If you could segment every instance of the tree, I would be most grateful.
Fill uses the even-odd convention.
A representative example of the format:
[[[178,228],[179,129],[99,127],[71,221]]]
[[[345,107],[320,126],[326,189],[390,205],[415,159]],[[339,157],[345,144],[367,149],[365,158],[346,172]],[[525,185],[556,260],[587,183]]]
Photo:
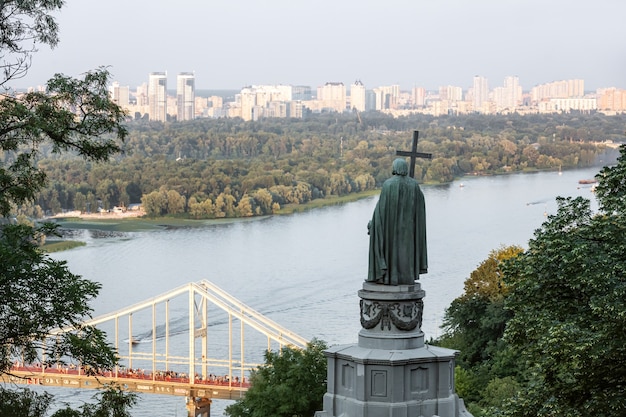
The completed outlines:
[[[124,392],[120,387],[112,386],[107,388],[100,392],[94,395],[95,403],[89,404],[90,403],[83,404],[80,408],[80,412],[69,407],[60,410],[54,413],[51,417],[131,417],[129,410],[137,401],[137,394]]]
[[[617,166],[604,168],[598,177],[599,213],[592,213],[589,200],[581,198],[558,198],[558,213],[550,216],[540,229],[536,231],[527,251],[505,265],[505,280],[511,289],[506,305],[514,315],[506,327],[505,339],[528,366],[528,379],[520,394],[500,411],[503,416],[613,416],[626,414],[626,398],[623,394],[626,384],[626,235],[626,147],[622,146]]]
[[[0,3],[0,32],[2,36],[0,40],[0,48],[3,52],[0,56],[0,67],[4,76],[0,81],[0,86],[5,85],[9,80],[24,76],[30,67],[32,54],[37,51],[37,43],[46,44],[52,47],[56,46],[59,40],[58,35],[58,26],[50,13],[59,10],[63,4],[63,0],[32,0],[22,1],[11,0]]]
[[[470,410],[475,415],[481,415],[483,405],[489,405],[489,398],[485,398],[486,388],[505,377],[509,377],[517,373],[517,369],[503,340],[503,336],[506,326],[512,315],[505,307],[505,302],[508,292],[508,288],[503,281],[502,267],[504,262],[517,256],[523,251],[520,246],[507,246],[491,251],[488,257],[473,271],[465,282],[463,295],[455,299],[445,311],[443,327],[445,333],[435,342],[442,346],[459,350],[460,354],[457,368],[455,372],[459,384],[458,391],[467,403]]]
[[[5,161],[0,167],[0,215],[5,216],[10,213],[12,204],[20,204],[34,200],[37,194],[46,185],[46,173],[35,164],[42,147],[50,147],[53,153],[74,152],[88,160],[99,161],[107,160],[112,154],[120,151],[120,143],[127,136],[127,131],[123,124],[124,118],[124,111],[108,98],[107,83],[110,75],[104,68],[84,74],[84,79],[78,80],[58,74],[47,83],[47,91],[28,93],[21,96],[3,94],[0,103],[0,150],[5,153]],[[106,136],[112,132],[114,136]]]
[[[244,398],[229,406],[225,410],[226,414],[232,417],[262,417],[266,416],[283,417],[308,417],[312,415],[323,407],[323,397],[326,391],[327,362],[323,352],[327,347],[324,342],[317,340],[312,340],[304,350],[291,347],[283,347],[280,352],[266,351],[265,356],[265,363],[253,372],[250,379],[251,385]]]
[[[58,74],[48,81],[45,92],[15,94],[8,87],[8,82],[24,75],[30,66],[30,59],[39,44],[56,45],[58,41],[58,28],[51,12],[60,10],[63,0],[9,0],[0,2],[0,65],[2,72],[0,83],[5,89],[0,95],[0,151],[3,157],[0,163],[0,216],[5,217],[0,223],[0,352],[0,374],[9,373],[15,359],[47,365],[72,361],[93,372],[98,369],[112,369],[117,362],[117,355],[100,330],[82,324],[92,313],[88,303],[97,295],[100,285],[73,274],[69,271],[65,262],[53,260],[42,252],[38,244],[40,237],[54,232],[54,226],[44,225],[13,224],[5,218],[14,213],[19,205],[32,202],[46,184],[46,173],[37,165],[41,152],[74,153],[92,161],[105,161],[114,153],[120,151],[120,145],[127,135],[123,110],[109,99],[107,88],[110,73],[102,68],[86,73],[81,80]],[[2,389],[0,393],[0,410],[11,410],[0,415],[26,415],[36,417],[44,414],[49,404],[49,396],[25,391]],[[104,408],[120,405],[116,397],[102,397],[100,405]],[[125,404],[115,410],[124,410],[130,403]],[[123,416],[117,411],[112,415]]]
[[[137,394],[124,392],[119,387],[109,386],[93,396],[95,403],[84,403],[79,410],[67,406],[55,412],[51,417],[130,417],[129,408],[137,403]],[[47,393],[39,394],[27,388],[21,389],[20,391],[10,390],[0,386],[0,415],[15,417],[35,417],[44,416],[54,399],[52,395]]]

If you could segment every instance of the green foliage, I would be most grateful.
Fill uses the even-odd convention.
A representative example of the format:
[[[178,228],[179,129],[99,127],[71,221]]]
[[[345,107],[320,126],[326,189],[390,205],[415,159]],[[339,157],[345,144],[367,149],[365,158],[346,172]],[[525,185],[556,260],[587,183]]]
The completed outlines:
[[[47,393],[39,394],[29,389],[7,389],[4,385],[0,385],[0,416],[23,417],[44,417],[53,399],[53,395]]]
[[[600,213],[593,215],[589,201],[581,198],[558,198],[558,214],[551,215],[529,243],[529,249],[506,265],[505,278],[512,291],[507,298],[507,306],[514,315],[508,324],[505,338],[528,367],[528,382],[512,403],[502,408],[503,416],[613,416],[626,414],[626,398],[623,394],[626,385],[626,238],[626,217],[623,210],[623,197],[626,193],[624,174],[626,170],[626,148],[621,147],[622,154],[616,166],[605,168],[599,176],[600,201]]]
[[[122,391],[118,386],[107,386],[93,396],[94,403],[84,403],[78,410],[67,406],[53,413],[51,417],[130,417],[129,409],[137,403],[137,394]],[[38,393],[26,388],[22,388],[14,390],[9,390],[0,385],[0,416],[23,417],[44,417],[53,402],[53,396],[48,393]]]
[[[54,413],[51,417],[131,417],[129,409],[137,403],[137,395],[131,392],[124,392],[119,386],[108,386],[103,390],[94,395],[95,402],[84,404],[80,407],[80,411],[67,407]]]
[[[473,271],[465,282],[465,293],[453,301],[446,311],[444,317],[444,334],[436,343],[446,347],[460,350],[458,365],[455,369],[457,392],[475,412],[482,413],[483,407],[487,406],[487,387],[505,377],[516,375],[518,371],[514,358],[502,339],[506,326],[512,315],[504,306],[505,300],[508,293],[508,286],[503,282],[502,267],[504,262],[517,256],[522,252],[522,248],[514,245],[493,250],[486,259]]]
[[[508,376],[503,378],[496,377],[488,383],[484,391],[482,405],[487,408],[498,408],[517,395],[521,387],[519,383],[514,377]]]
[[[0,273],[0,297],[3,301],[0,307],[0,372],[5,372],[11,367],[13,358],[23,357],[25,362],[41,362],[42,350],[50,361],[65,357],[72,357],[81,363],[94,369],[103,368],[112,368],[117,360],[112,348],[107,343],[102,333],[96,329],[83,326],[81,322],[90,317],[89,301],[97,295],[100,285],[73,274],[68,270],[65,261],[52,260],[40,250],[38,243],[38,235],[52,233],[55,228],[47,225],[35,228],[25,225],[4,225],[0,230],[0,263],[3,267]],[[52,329],[74,328],[73,330],[60,334],[54,343],[43,343],[51,334]]]
[[[613,416],[626,414],[626,400],[623,394],[626,383],[626,273],[626,219],[624,199],[626,195],[626,147],[622,146],[616,166],[604,168],[598,176],[599,213],[592,213],[590,201],[582,198],[557,198],[558,212],[550,216],[530,241],[528,250],[521,252],[516,249],[500,259],[493,254],[475,270],[466,282],[464,295],[455,300],[446,312],[446,334],[437,342],[461,350],[456,386],[474,414],[508,417],[563,416]]]
[[[265,364],[253,372],[251,376],[251,386],[244,398],[226,408],[226,414],[232,417],[263,417],[267,416],[282,417],[309,417],[322,408],[323,397],[326,392],[327,363],[323,352],[327,347],[325,343],[314,340],[307,345],[306,349],[301,350],[290,347],[285,347],[279,352],[268,351],[265,355]]]
[[[409,149],[413,129],[420,129],[419,151],[433,152],[433,161],[419,160],[416,172],[417,181],[432,183],[448,182],[461,175],[485,175],[516,171],[584,167],[592,165],[606,149],[588,142],[592,136],[595,140],[619,138],[626,116],[578,115],[523,116],[447,116],[438,118],[422,115],[396,119],[373,112],[363,115],[363,125],[356,125],[353,117],[342,115],[314,115],[302,120],[265,119],[247,123],[239,119],[199,119],[187,122],[166,123],[135,121],[128,124],[129,133],[123,154],[104,166],[53,155],[40,161],[51,179],[50,184],[39,196],[38,203],[44,210],[85,209],[89,195],[102,201],[105,208],[139,202],[149,193],[175,191],[186,200],[185,213],[192,218],[216,218],[243,215],[236,208],[244,196],[250,196],[253,215],[271,214],[273,205],[303,204],[313,200],[373,190],[391,175],[390,168],[397,149]],[[262,189],[269,192],[273,200],[268,203],[259,193]],[[192,207],[191,198],[211,208]],[[231,206],[222,205],[223,199],[235,198]],[[172,213],[165,203],[161,208],[165,215]],[[545,132],[561,132],[555,138]],[[577,127],[572,132],[563,126]],[[217,198],[222,196],[216,209]]]
[[[604,211],[608,213],[617,213],[624,214],[626,210],[626,145],[621,145],[621,153],[616,165],[613,167],[604,167],[596,177],[599,183],[595,190],[596,195]]]
[[[30,66],[30,60],[32,53],[36,52],[38,43],[45,44],[54,47],[58,42],[58,26],[50,13],[59,10],[63,4],[62,0],[9,0],[0,2],[0,50],[4,53],[0,53],[0,66],[3,76],[0,80],[1,87],[9,80],[24,76]]]
[[[0,165],[0,215],[5,216],[11,212],[12,204],[22,204],[33,200],[42,189],[46,182],[46,173],[37,165],[43,147],[53,153],[71,151],[88,160],[101,161],[108,159],[112,154],[121,150],[118,142],[127,136],[126,128],[121,124],[125,118],[122,109],[108,98],[107,86],[109,74],[105,69],[86,73],[83,80],[78,80],[58,74],[47,83],[47,92],[32,92],[21,96],[3,95],[0,101],[0,150],[4,156],[4,161]],[[109,133],[114,133],[114,137],[104,137]]]
[[[481,263],[465,282],[465,293],[453,301],[446,311],[444,317],[444,325],[445,333],[440,342],[461,350],[460,363],[465,366],[470,368],[487,360],[492,360],[497,352],[501,349],[499,342],[503,335],[506,323],[510,318],[510,313],[504,309],[504,298],[508,291],[507,286],[503,283],[501,269],[502,262],[519,255],[523,250],[517,246],[509,246],[492,251],[486,260]]]
[[[86,73],[81,80],[58,74],[48,81],[45,91],[17,94],[8,87],[9,82],[23,76],[30,66],[30,59],[40,43],[55,47],[58,41],[58,27],[52,14],[62,8],[63,0],[0,0],[0,84],[3,88],[0,98],[0,218],[0,225],[0,374],[9,373],[14,360],[47,365],[71,361],[87,368],[89,372],[112,368],[117,362],[117,356],[101,331],[81,324],[90,316],[89,302],[97,295],[100,285],[81,278],[68,270],[65,262],[53,260],[39,248],[45,236],[55,231],[51,225],[35,226],[24,217],[41,211],[31,205],[46,184],[45,164],[39,164],[44,156],[70,154],[86,161],[104,161],[120,150],[127,131],[124,125],[125,113],[108,97],[109,72],[103,68]],[[37,394],[29,390],[11,390],[0,387],[0,415],[37,417],[44,416],[52,399],[48,394]],[[112,389],[104,393],[95,407],[85,406],[81,415],[86,417],[105,416],[126,417],[135,397]],[[59,209],[62,190],[57,187],[51,193],[53,206]],[[17,216],[17,225],[5,218],[12,214]],[[86,204],[88,199],[77,198],[77,202]],[[64,415],[79,415],[67,409]]]

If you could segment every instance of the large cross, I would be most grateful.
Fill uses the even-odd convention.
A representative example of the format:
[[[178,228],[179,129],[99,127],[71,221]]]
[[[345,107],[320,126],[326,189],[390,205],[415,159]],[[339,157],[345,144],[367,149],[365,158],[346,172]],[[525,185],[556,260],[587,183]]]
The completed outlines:
[[[414,179],[416,158],[421,158],[432,159],[432,154],[428,153],[417,152],[417,148],[418,136],[419,132],[414,129],[413,134],[412,151],[405,151],[397,150],[396,153],[397,156],[410,156],[410,170],[409,174]]]

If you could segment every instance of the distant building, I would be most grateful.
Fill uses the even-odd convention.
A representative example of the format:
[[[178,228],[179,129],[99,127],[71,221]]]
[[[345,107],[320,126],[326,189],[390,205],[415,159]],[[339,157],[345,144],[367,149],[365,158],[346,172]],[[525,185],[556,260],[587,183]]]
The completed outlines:
[[[399,85],[393,85],[389,86],[383,86],[373,89],[374,93],[376,97],[376,110],[384,110],[397,109],[399,105],[400,99],[400,89]]]
[[[414,87],[411,92],[412,94],[412,100],[414,107],[423,107],[425,104],[426,91],[425,88],[421,87]]]
[[[598,109],[603,111],[620,112],[626,112],[626,90],[613,88],[601,89],[603,90],[598,91]]]
[[[463,97],[462,87],[448,85],[446,86],[439,86],[439,99],[443,101],[454,102],[461,101]]]
[[[292,91],[293,86],[283,85],[261,85],[257,86],[251,86],[243,88],[238,96],[241,112],[241,116],[245,121],[254,120],[264,117],[287,117],[287,107],[286,103],[292,101],[293,92]]]
[[[536,86],[531,89],[531,99],[535,104],[545,99],[558,98],[569,98],[582,97],[585,95],[584,90],[584,80],[578,79],[571,80],[563,80]]]
[[[346,86],[341,82],[327,82],[324,86],[318,87],[317,92],[319,104],[322,110],[330,111],[343,112],[346,110],[346,105],[347,101],[346,96]]]
[[[522,88],[519,82],[519,77],[515,76],[507,76],[504,81],[504,90],[505,94],[504,99],[504,103],[507,107],[512,108],[518,107],[522,101],[522,94],[523,96]]]
[[[351,85],[350,90],[350,105],[352,109],[362,112],[366,110],[366,91],[365,87],[359,79]]]
[[[136,103],[134,103],[138,106],[148,106],[148,86],[146,83],[142,83],[141,85],[136,88],[135,99]]]
[[[489,89],[488,82],[487,78],[476,75],[473,80],[473,105],[474,111],[481,113],[488,113],[488,111],[485,111],[489,101]]]
[[[193,120],[195,117],[195,76],[193,72],[180,72],[177,77],[177,121],[184,121]]]
[[[552,98],[541,101],[538,106],[539,112],[544,113],[566,113],[574,110],[584,112],[589,112],[597,109],[597,102],[595,98],[588,98],[577,97],[573,98]]]
[[[110,92],[111,98],[116,104],[123,108],[128,108],[130,103],[130,90],[129,86],[120,86],[119,82],[115,81],[110,88]]]
[[[295,101],[307,101],[312,99],[312,94],[311,87],[309,86],[293,86],[292,89],[292,100]]]
[[[165,122],[167,119],[167,76],[166,72],[154,72],[149,74],[148,92],[149,112],[149,120]]]

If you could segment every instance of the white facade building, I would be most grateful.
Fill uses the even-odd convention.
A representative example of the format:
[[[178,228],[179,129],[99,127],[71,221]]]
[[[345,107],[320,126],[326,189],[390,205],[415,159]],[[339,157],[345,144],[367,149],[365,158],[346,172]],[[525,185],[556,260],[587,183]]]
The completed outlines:
[[[154,72],[149,74],[148,92],[149,112],[149,120],[165,122],[167,119],[167,76],[166,72]]]
[[[366,91],[365,87],[359,79],[351,85],[350,90],[350,105],[352,109],[362,112],[366,110]]]
[[[318,96],[317,98],[320,103],[320,107],[323,109],[339,112],[344,112],[346,109],[347,98],[346,100],[346,86],[341,82],[327,82],[324,86],[318,87],[317,92]]]
[[[195,117],[195,76],[193,72],[180,72],[177,77],[177,121],[184,121],[193,120]]]
[[[120,86],[119,82],[115,81],[110,88],[110,93],[112,100],[118,105],[123,108],[128,108],[130,101],[130,90],[129,86]]]
[[[480,76],[475,76],[473,80],[473,105],[474,111],[482,113],[487,113],[484,110],[489,100],[489,89],[488,82],[487,78]]]

